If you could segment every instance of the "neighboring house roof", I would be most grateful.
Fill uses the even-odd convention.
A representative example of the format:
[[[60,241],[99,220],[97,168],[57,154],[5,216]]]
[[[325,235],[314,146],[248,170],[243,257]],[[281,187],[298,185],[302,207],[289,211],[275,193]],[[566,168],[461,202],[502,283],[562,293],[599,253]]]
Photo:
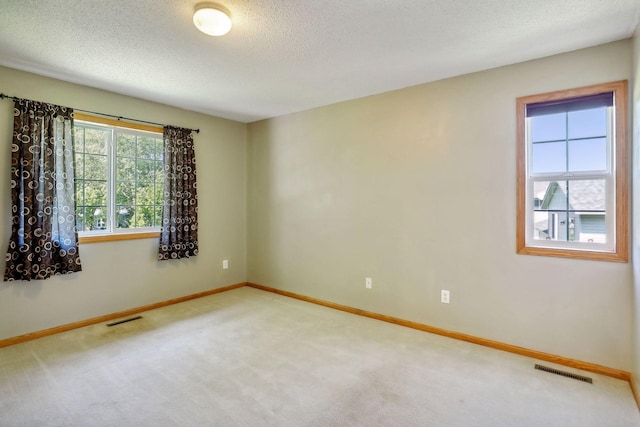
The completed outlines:
[[[570,181],[569,194],[569,209],[574,210],[605,210],[605,180],[576,180]],[[548,209],[553,199],[558,195],[566,199],[566,186],[558,184],[557,180],[550,182],[534,182],[534,194],[538,197],[544,190],[544,197],[542,198],[541,209]]]

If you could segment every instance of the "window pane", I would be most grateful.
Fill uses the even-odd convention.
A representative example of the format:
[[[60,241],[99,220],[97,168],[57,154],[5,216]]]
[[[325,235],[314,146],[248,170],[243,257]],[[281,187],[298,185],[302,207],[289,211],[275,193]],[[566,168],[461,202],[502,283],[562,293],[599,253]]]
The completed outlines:
[[[607,134],[607,109],[605,107],[594,109],[577,111],[568,113],[568,135],[570,139],[578,138],[597,137],[605,137]]]
[[[570,216],[568,223],[567,218],[567,212],[558,211],[560,212],[538,212],[535,219],[534,226],[534,239],[539,240],[571,241],[574,240],[574,233],[573,220]]]
[[[545,173],[566,172],[566,143],[564,142],[542,143],[532,144],[531,174]]]
[[[85,227],[89,230],[105,230],[107,222],[106,221],[107,209],[106,205],[104,206],[87,206],[85,212],[85,219],[86,223],[87,223]]]
[[[155,211],[155,221],[154,226],[159,227],[162,225],[162,206],[156,206]]]
[[[163,202],[163,187],[162,183],[158,183],[155,187],[155,203],[161,205]]]
[[[152,227],[159,223],[158,203],[162,200],[163,141],[161,136],[145,135],[136,131],[129,132],[110,128],[88,127],[78,123],[75,129],[76,201],[79,231],[106,230],[108,225],[112,223],[115,228],[123,229],[139,227]],[[115,193],[112,201],[108,191],[111,185],[111,179],[115,179]],[[115,162],[115,177],[111,177],[111,160]],[[116,139],[113,148],[110,144],[112,131]],[[108,218],[110,212],[116,213],[114,219]],[[107,201],[114,204],[109,209]],[[115,160],[110,158],[115,154]]]
[[[116,162],[117,176],[117,181],[135,181],[135,160],[131,158],[117,158]]]
[[[136,160],[136,177],[138,182],[154,182],[155,178],[155,171],[154,162],[149,160]]]
[[[118,157],[122,156],[131,157],[135,157],[136,151],[136,138],[134,135],[118,134],[117,141],[117,150],[116,154]]]
[[[606,243],[606,180],[594,180],[548,181],[534,183],[534,239]],[[536,207],[535,198],[540,200]]]
[[[76,179],[75,182],[75,200],[76,206],[82,206],[85,204],[84,201],[84,181],[80,179]]]
[[[134,226],[134,210],[133,206],[129,205],[116,205],[116,227],[122,229],[130,228]]]
[[[156,159],[162,161],[164,157],[164,148],[163,141],[160,137],[155,139],[156,149]]]
[[[76,223],[77,231],[79,232],[83,231],[87,231],[90,229],[86,228],[84,211],[85,211],[84,207],[81,207],[77,206],[76,209]]]
[[[607,142],[606,138],[600,138],[598,139],[586,139],[574,141],[569,141],[569,169],[571,172],[582,171],[600,171],[607,170]]]
[[[74,128],[74,148],[75,152],[84,152],[84,128],[76,125]]]
[[[562,140],[566,139],[566,113],[559,113],[561,114],[556,114],[533,117],[529,118],[530,122],[531,142]]]
[[[550,183],[549,181],[537,181],[533,183],[533,194],[531,195],[532,199],[534,210],[541,209],[542,203],[544,199]]]
[[[537,211],[560,210],[567,210],[567,181],[543,181],[541,182],[536,182],[534,186],[534,198],[537,198],[541,201],[538,203],[539,207],[534,209]]]
[[[154,223],[154,206],[136,206],[136,227],[152,227]]]
[[[78,179],[83,179],[84,177],[84,155],[80,153],[76,152],[74,156],[75,178]]]
[[[596,214],[584,212],[576,212],[575,231],[577,241],[591,243],[607,243],[605,214]]]
[[[121,205],[133,205],[135,202],[135,184],[131,182],[118,182],[116,185],[116,204]]]
[[[155,146],[156,148],[155,138],[139,137],[137,147],[137,154],[139,158],[154,159],[155,157]]]
[[[85,181],[85,205],[98,206],[106,206],[107,202],[107,190],[106,181]]]
[[[137,192],[136,203],[140,205],[150,205],[154,204],[154,185],[151,183],[139,183],[137,186]]]
[[[604,213],[606,208],[606,181],[603,179],[599,180],[574,180],[569,182],[569,199],[570,209],[577,211],[593,212]]]
[[[108,139],[108,131],[98,130],[100,129],[85,128],[85,152],[95,154],[107,155]]]
[[[164,173],[163,175],[164,170],[164,166],[162,162],[158,161],[156,161],[155,163],[154,161],[155,173],[155,181],[161,185],[163,185],[162,184],[164,180]]]
[[[92,180],[106,180],[107,176],[107,157],[100,155],[92,155],[88,154],[84,156],[85,170],[84,178]]]

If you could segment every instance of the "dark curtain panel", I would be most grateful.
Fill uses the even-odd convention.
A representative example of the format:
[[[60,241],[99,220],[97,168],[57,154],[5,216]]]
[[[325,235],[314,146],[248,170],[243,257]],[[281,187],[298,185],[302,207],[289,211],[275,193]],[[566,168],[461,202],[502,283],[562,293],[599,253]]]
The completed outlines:
[[[197,216],[198,210],[196,184],[196,164],[192,130],[166,126],[164,130],[164,193],[162,221],[159,250],[159,260],[186,258],[198,255],[198,242],[197,235],[198,227]]]
[[[81,271],[75,216],[73,124],[73,109],[27,100],[15,100],[11,165],[12,231],[8,249],[4,281],[45,279],[57,274],[66,274]]]

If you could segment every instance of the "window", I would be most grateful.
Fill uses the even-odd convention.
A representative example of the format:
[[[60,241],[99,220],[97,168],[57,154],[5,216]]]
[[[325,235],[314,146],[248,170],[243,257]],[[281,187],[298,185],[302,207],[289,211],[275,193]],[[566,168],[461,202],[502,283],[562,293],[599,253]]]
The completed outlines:
[[[517,102],[518,151],[517,172],[517,253],[527,254],[626,262],[628,257],[627,214],[628,197],[627,170],[627,81],[621,81],[599,85],[519,98]]]
[[[162,133],[123,127],[122,123],[116,121],[116,126],[110,123],[114,120],[89,118],[79,115],[85,120],[79,120],[77,113],[74,125],[75,138],[76,192],[76,222],[81,242],[88,236],[101,236],[96,240],[113,240],[107,237],[126,238],[149,237],[158,235],[162,219],[163,183],[163,142]]]

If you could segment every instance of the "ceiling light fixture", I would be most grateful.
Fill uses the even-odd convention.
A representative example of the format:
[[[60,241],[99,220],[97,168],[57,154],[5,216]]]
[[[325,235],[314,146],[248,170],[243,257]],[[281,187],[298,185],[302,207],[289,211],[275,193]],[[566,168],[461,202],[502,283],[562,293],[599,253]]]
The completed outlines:
[[[226,34],[230,31],[232,24],[229,13],[222,7],[216,4],[210,3],[202,3],[197,5],[193,18],[194,25],[203,33],[213,36],[221,36]]]

